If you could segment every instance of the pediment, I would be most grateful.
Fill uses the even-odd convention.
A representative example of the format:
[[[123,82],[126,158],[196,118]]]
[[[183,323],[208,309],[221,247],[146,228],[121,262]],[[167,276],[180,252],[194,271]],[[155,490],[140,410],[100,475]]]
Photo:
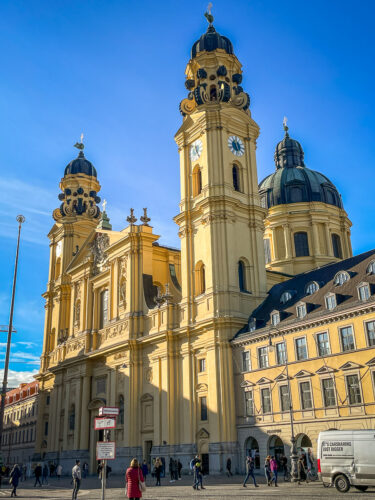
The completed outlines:
[[[283,381],[287,380],[287,376],[285,374],[282,374],[278,375],[275,379],[275,381],[280,382],[278,381]],[[290,377],[289,378],[290,380]]]
[[[362,365],[360,365],[354,362],[348,361],[348,362],[341,366],[340,369],[342,370],[357,369],[362,368]]]
[[[272,379],[271,381],[270,379],[266,377],[263,377],[257,381],[257,385],[267,384],[272,383]]]
[[[152,395],[148,393],[144,394],[140,399],[140,400],[143,404],[143,402],[153,401],[153,399],[154,399]]]
[[[367,366],[375,366],[375,357],[371,359],[367,362],[366,363]]]
[[[301,370],[293,377],[298,378],[307,377],[311,377],[313,374],[310,372],[306,370]]]
[[[200,383],[196,385],[196,392],[204,392],[208,391],[208,385],[205,383]]]
[[[88,405],[88,410],[95,410],[100,408],[101,407],[106,405],[106,400],[102,398],[93,398]]]
[[[336,370],[328,366],[324,366],[320,368],[314,373],[318,374],[322,374],[335,372]]]
[[[208,431],[204,428],[203,428],[199,430],[196,435],[197,439],[208,439],[210,435]]]
[[[241,388],[251,387],[255,385],[255,384],[247,380],[244,380],[240,385]]]
[[[96,231],[94,229],[88,236],[83,244],[78,250],[71,261],[66,270],[66,272],[70,272],[76,268],[80,265],[86,262],[91,257],[90,246],[96,235]]]

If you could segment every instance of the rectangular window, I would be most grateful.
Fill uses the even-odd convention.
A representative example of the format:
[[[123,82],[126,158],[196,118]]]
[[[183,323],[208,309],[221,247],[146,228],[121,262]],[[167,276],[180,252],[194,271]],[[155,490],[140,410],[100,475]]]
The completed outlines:
[[[245,392],[245,402],[246,416],[254,416],[254,408],[253,391],[251,390]]]
[[[282,386],[280,386],[280,401],[281,411],[284,412],[289,411],[290,407],[289,400],[289,393],[287,384]]]
[[[334,385],[334,381],[332,378],[322,379],[323,398],[325,407],[331,407],[336,406],[336,401]]]
[[[245,373],[246,372],[250,371],[251,367],[250,366],[250,351],[243,351],[242,354],[242,369]]]
[[[271,413],[271,401],[270,390],[269,388],[265,388],[261,390],[262,410],[264,414]]]
[[[318,354],[320,356],[325,356],[330,354],[330,347],[328,333],[324,332],[326,333],[323,333],[317,334],[317,338]]]
[[[347,375],[346,378],[349,402],[350,405],[361,404],[362,402],[361,394],[358,375]]]
[[[201,358],[200,360],[199,358],[199,372],[205,372],[206,370],[206,360],[205,358]]]
[[[374,346],[375,344],[375,321],[370,321],[365,324],[367,336],[368,344],[370,346]]]
[[[265,262],[267,265],[270,261],[271,263],[271,252],[270,243],[270,239],[266,238],[265,240],[264,238],[264,248],[265,258]]]
[[[99,394],[105,394],[106,392],[106,379],[105,377],[101,377],[101,378],[96,379],[96,393]]]
[[[276,326],[280,321],[280,316],[278,312],[271,314],[271,322],[273,326]]]
[[[327,309],[331,310],[335,308],[336,306],[336,297],[333,293],[332,295],[328,295],[325,299],[326,301],[326,305]]]
[[[47,395],[46,400],[46,405],[49,405],[50,403],[50,395]]]
[[[304,304],[300,304],[302,305],[298,305],[296,309],[297,311],[297,317],[300,318],[304,318],[306,315],[306,305]]]
[[[200,413],[201,421],[207,421],[208,417],[207,406],[207,397],[201,397],[200,400]]]
[[[107,324],[108,320],[108,290],[104,290],[100,295],[100,329],[101,329]]]
[[[286,349],[285,342],[281,342],[281,343],[276,344],[276,356],[277,364],[280,365],[284,365],[286,362],[287,357],[286,356]]]
[[[298,360],[302,360],[307,359],[307,348],[306,339],[307,338],[303,337],[295,340],[296,348],[296,355]]]
[[[45,424],[44,431],[44,435],[47,436],[48,434],[48,421],[46,421]]]
[[[259,364],[259,368],[265,368],[269,366],[268,359],[268,348],[266,347],[262,347],[258,349]]]
[[[301,382],[300,385],[301,401],[301,405],[303,410],[311,409],[312,407],[311,387],[309,382]]]
[[[354,350],[355,348],[354,342],[354,338],[352,326],[348,326],[340,329],[341,340],[342,346],[342,351],[347,351]]]
[[[359,286],[358,291],[360,300],[363,301],[364,301],[368,300],[370,296],[369,285],[366,284],[364,285]]]

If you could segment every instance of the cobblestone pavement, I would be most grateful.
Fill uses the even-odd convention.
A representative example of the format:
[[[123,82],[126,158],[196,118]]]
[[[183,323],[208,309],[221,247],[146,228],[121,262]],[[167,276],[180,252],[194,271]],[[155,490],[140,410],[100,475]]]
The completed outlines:
[[[262,477],[259,478],[260,487],[255,489],[252,484],[248,484],[247,488],[242,487],[243,476],[234,476],[230,478],[223,476],[212,476],[205,478],[204,484],[206,489],[198,491],[193,490],[191,477],[185,477],[180,481],[170,483],[168,479],[162,479],[162,487],[153,487],[154,481],[147,480],[150,484],[143,496],[143,500],[154,499],[179,499],[198,498],[216,500],[234,499],[239,500],[251,499],[260,500],[266,500],[273,497],[285,500],[298,500],[303,499],[320,500],[325,498],[347,500],[366,498],[373,498],[375,494],[375,488],[370,488],[365,494],[352,488],[347,494],[340,494],[333,488],[324,488],[320,482],[299,485],[281,482],[278,488],[266,486]],[[64,478],[60,481],[52,477],[49,485],[34,488],[32,480],[20,483],[17,493],[19,498],[28,499],[35,499],[35,498],[52,500],[59,499],[71,500],[72,490],[69,478]],[[97,478],[91,477],[82,480],[82,488],[77,497],[83,500],[101,500],[100,482]],[[122,484],[123,479],[119,476],[109,477],[105,500],[125,499],[125,493]],[[0,499],[10,497],[10,491],[8,484],[3,483],[0,493]]]

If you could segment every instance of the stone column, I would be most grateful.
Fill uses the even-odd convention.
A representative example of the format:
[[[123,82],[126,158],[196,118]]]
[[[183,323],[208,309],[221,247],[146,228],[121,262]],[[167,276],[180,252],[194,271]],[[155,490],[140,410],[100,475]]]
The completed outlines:
[[[333,252],[332,241],[331,235],[328,223],[324,223],[326,238],[326,244],[327,252],[328,256],[333,256]]]
[[[313,243],[313,251],[315,256],[320,255],[319,238],[318,226],[317,223],[313,222],[312,223]]]
[[[69,421],[70,399],[70,381],[67,381],[65,385],[65,390],[64,413],[63,434],[63,450],[66,451],[67,449],[68,438],[69,426]]]
[[[55,420],[53,429],[54,435],[54,448],[58,451],[59,451],[59,447],[60,427],[61,403],[62,403],[61,398],[62,400],[62,385],[58,384],[56,389],[57,393],[56,402],[57,400],[57,405],[55,415]]]
[[[285,249],[286,255],[286,259],[288,259],[292,258],[292,252],[291,237],[289,224],[283,224],[284,233]]]
[[[89,436],[90,416],[88,406],[90,399],[90,376],[86,375],[82,378],[82,389],[81,408],[80,430],[80,435],[79,450],[85,450],[89,448],[89,441],[88,443]]]
[[[74,436],[74,450],[78,450],[80,445],[81,421],[81,414],[82,392],[82,379],[81,377],[76,385],[75,402],[74,401],[75,407],[75,415]]]

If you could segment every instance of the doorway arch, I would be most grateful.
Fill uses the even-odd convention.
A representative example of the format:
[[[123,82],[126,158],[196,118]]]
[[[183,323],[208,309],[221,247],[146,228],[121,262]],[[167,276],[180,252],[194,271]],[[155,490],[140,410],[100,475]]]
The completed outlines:
[[[285,453],[284,446],[284,444],[280,437],[276,435],[272,435],[269,439],[268,446],[268,452],[271,456],[275,456],[276,460],[279,462],[281,458]]]
[[[301,433],[302,434],[297,435],[296,441],[296,445],[298,452],[301,448],[302,449],[312,448],[312,443],[310,438],[305,434]]]
[[[254,459],[255,467],[256,469],[260,469],[260,457],[258,441],[253,437],[251,436],[246,439],[245,444],[245,454],[246,456],[250,456]]]

